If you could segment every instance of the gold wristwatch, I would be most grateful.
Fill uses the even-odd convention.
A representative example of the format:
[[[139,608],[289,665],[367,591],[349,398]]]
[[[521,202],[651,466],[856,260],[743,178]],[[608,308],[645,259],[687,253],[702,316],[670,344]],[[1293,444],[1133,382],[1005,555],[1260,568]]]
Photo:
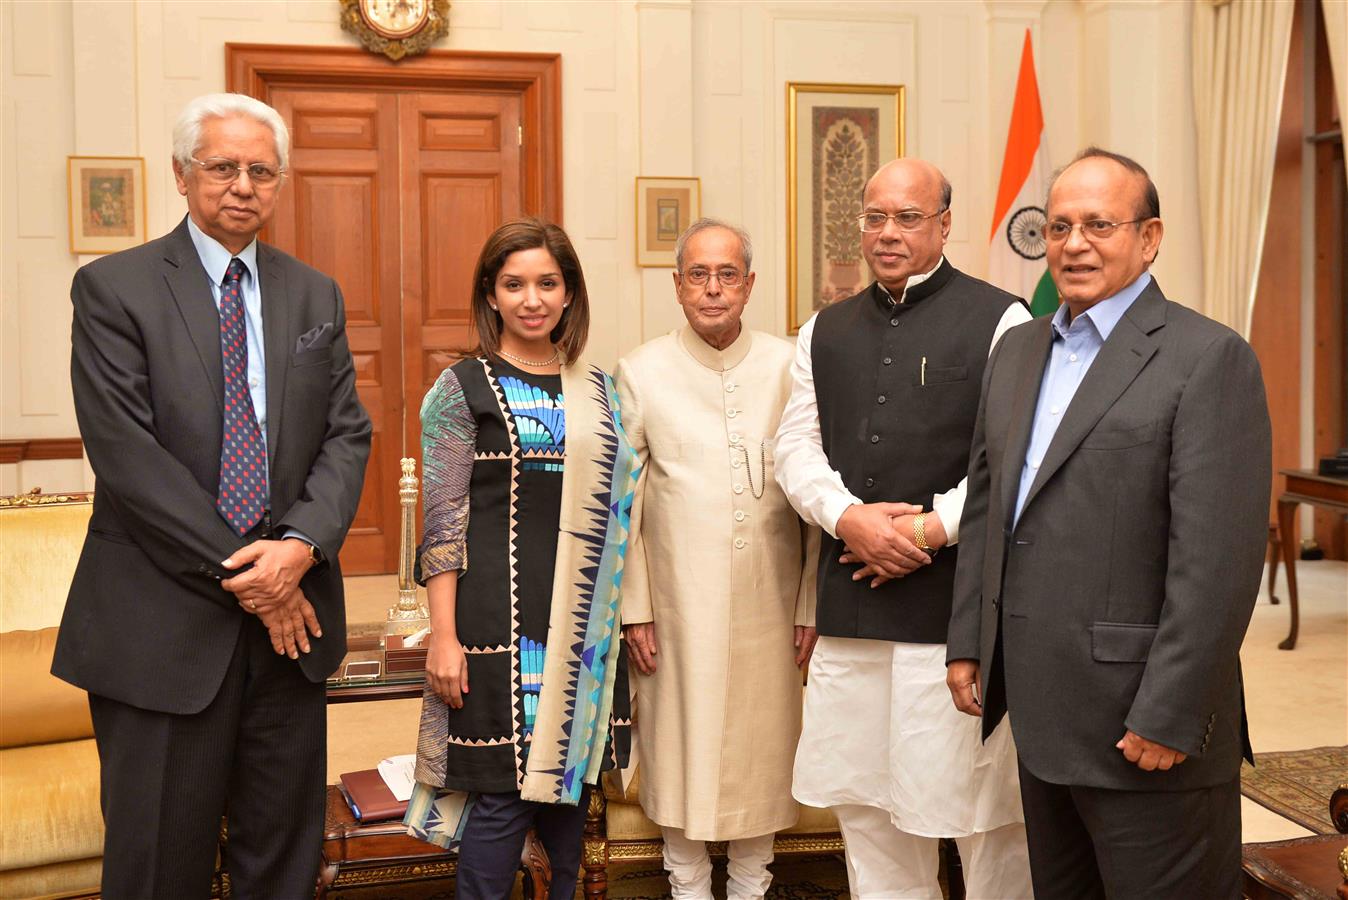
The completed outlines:
[[[914,542],[919,549],[930,552],[934,550],[929,544],[926,539],[925,530],[925,519],[928,514],[924,512],[916,514],[913,520]]]

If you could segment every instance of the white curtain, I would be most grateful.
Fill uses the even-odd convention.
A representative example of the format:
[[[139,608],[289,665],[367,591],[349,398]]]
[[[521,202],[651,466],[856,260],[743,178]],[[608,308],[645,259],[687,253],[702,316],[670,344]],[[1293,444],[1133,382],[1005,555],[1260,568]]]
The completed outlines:
[[[1257,0],[1204,1],[1194,4],[1194,92],[1199,163],[1199,195],[1202,233],[1205,313],[1248,337],[1268,210],[1294,3]]]
[[[1322,0],[1322,7],[1337,103],[1341,119],[1348,115],[1348,0]],[[1345,169],[1348,170],[1348,154],[1345,154]]]

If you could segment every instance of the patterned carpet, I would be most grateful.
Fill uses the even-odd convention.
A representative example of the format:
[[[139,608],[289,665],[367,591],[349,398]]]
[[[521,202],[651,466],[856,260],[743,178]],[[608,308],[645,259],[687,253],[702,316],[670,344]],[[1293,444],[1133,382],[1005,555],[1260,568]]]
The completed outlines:
[[[1329,797],[1335,789],[1348,782],[1348,746],[1342,746],[1256,754],[1256,766],[1242,763],[1240,792],[1253,801],[1318,834],[1336,834],[1329,817]]]

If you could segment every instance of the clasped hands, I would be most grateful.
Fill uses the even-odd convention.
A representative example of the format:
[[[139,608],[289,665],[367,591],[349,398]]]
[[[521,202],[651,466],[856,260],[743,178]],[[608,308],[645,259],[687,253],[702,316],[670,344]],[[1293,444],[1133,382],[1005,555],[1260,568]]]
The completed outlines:
[[[836,525],[837,536],[844,542],[844,551],[839,561],[844,564],[859,564],[860,568],[852,576],[853,581],[871,578],[870,587],[875,588],[890,580],[900,578],[931,562],[933,557],[914,543],[913,518],[922,511],[922,506],[903,503],[882,503],[852,504],[840,516]],[[946,542],[945,530],[937,513],[927,513],[925,523],[926,541],[933,548],[938,548]]]
[[[309,635],[320,639],[322,633],[313,608],[299,587],[300,578],[313,566],[308,545],[302,540],[290,538],[279,540],[258,540],[242,548],[221,563],[223,569],[234,570],[251,563],[251,569],[220,582],[222,587],[235,595],[240,607],[248,614],[256,615],[267,629],[270,640],[276,653],[298,659],[300,652],[310,653]]]
[[[1123,753],[1126,760],[1144,771],[1165,771],[1184,762],[1188,758],[1186,754],[1145,738],[1127,729],[1125,734],[1114,746]],[[979,662],[967,659],[959,659],[949,663],[947,667],[947,685],[957,710],[978,718],[983,712],[981,701],[983,693]]]
[[[654,621],[624,625],[623,636],[627,642],[629,650],[629,660],[643,676],[654,674],[657,668],[658,643]],[[808,663],[818,638],[817,630],[811,626],[795,625],[793,635],[793,645],[796,650],[794,659],[796,667],[804,669]]]

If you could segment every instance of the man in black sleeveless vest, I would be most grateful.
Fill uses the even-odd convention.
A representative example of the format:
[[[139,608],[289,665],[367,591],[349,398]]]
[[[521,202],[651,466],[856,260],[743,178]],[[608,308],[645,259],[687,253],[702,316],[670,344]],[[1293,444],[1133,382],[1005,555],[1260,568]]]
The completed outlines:
[[[817,618],[819,637],[806,694],[803,731],[796,758],[793,793],[802,804],[833,808],[846,840],[850,887],[853,897],[941,897],[937,879],[937,838],[954,837],[960,846],[970,897],[1027,897],[1031,895],[1013,744],[1006,726],[981,746],[977,724],[951,711],[945,687],[945,641],[950,614],[964,482],[984,367],[992,346],[1005,330],[1030,318],[1025,306],[1013,296],[958,271],[942,255],[951,225],[951,185],[930,162],[901,158],[882,167],[867,184],[859,217],[860,249],[877,281],[847,300],[826,307],[801,328],[793,369],[793,391],[777,435],[775,476],[802,517],[828,532],[820,555]]]

